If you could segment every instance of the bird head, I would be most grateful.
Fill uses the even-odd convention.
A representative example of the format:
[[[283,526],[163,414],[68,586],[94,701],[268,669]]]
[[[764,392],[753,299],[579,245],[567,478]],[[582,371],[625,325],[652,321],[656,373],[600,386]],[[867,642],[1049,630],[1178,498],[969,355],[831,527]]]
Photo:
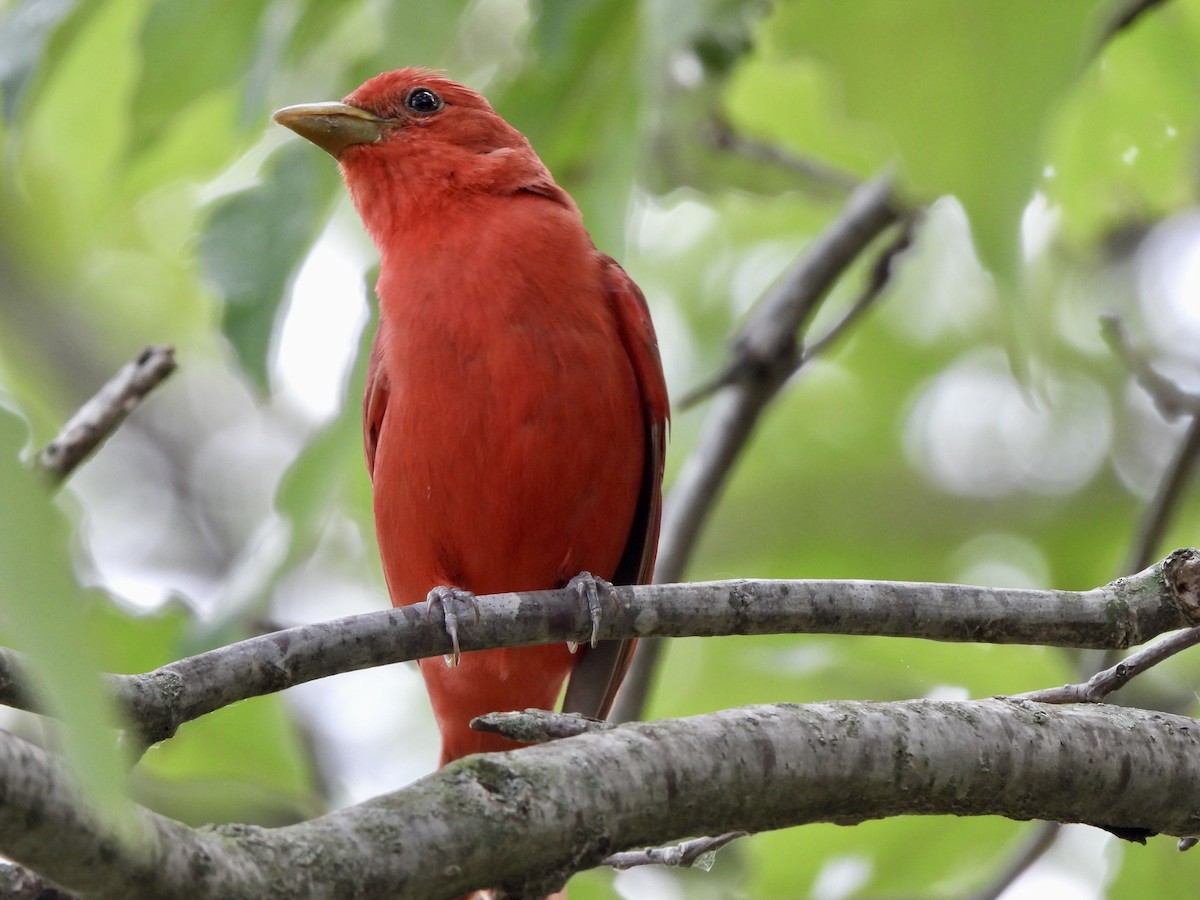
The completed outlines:
[[[293,105],[277,111],[272,118],[318,146],[336,158],[362,217],[372,232],[388,231],[403,217],[402,208],[411,213],[423,203],[441,205],[449,194],[480,193],[508,193],[524,189],[557,194],[553,181],[523,135],[499,116],[482,96],[444,76],[425,68],[406,68],[379,74],[340,101]]]

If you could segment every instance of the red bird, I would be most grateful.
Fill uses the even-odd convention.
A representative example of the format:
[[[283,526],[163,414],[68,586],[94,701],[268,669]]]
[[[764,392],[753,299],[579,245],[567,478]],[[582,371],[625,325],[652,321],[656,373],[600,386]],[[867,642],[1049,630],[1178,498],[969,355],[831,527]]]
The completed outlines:
[[[465,595],[558,588],[571,583],[594,598],[595,584],[581,572],[618,583],[646,583],[652,572],[659,526],[668,400],[653,328],[642,293],[615,261],[596,250],[569,195],[557,185],[526,139],[473,91],[427,69],[407,68],[373,77],[341,102],[292,106],[275,113],[275,119],[336,157],[361,218],[380,251],[379,326],[373,347],[364,402],[364,437],[381,559],[394,606],[429,600],[442,604],[453,637],[455,614],[475,602]],[[563,644],[463,653],[457,666],[426,658],[420,665],[442,737],[441,764],[474,752],[511,749],[513,742],[468,728],[473,717],[490,711],[553,707],[567,674],[573,674],[564,707],[591,715],[606,716],[629,659],[633,643],[612,641],[574,654]]]

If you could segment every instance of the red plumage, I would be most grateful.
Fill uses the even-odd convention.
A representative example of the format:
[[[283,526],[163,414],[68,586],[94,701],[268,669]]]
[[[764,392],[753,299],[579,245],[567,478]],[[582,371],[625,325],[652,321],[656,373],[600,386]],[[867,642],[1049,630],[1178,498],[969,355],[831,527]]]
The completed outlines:
[[[449,585],[479,594],[560,587],[582,570],[617,583],[644,583],[651,573],[658,530],[668,402],[653,329],[642,293],[617,264],[594,248],[573,201],[553,180],[524,137],[500,118],[478,94],[426,69],[405,69],[373,77],[339,104],[291,107],[277,118],[336,155],[359,213],[380,251],[379,320],[364,401],[364,434],[381,556],[392,601],[398,606],[423,601],[434,586]],[[580,683],[567,692],[591,715],[605,715],[633,645],[627,641],[615,652],[585,650],[573,656],[564,644],[468,653],[454,669],[435,658],[420,664],[443,739],[442,763],[476,751],[510,749],[512,742],[468,729],[470,719],[487,711],[552,707],[567,675],[578,666]]]

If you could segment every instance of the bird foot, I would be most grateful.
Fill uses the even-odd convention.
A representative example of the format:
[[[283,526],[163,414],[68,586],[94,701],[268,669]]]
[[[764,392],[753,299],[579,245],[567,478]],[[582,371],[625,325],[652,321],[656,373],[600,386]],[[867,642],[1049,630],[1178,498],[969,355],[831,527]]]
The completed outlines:
[[[597,646],[599,630],[603,615],[603,606],[601,600],[601,594],[616,602],[612,583],[583,571],[568,582],[567,587],[575,592],[581,606],[588,611],[592,627],[589,644],[593,648]],[[579,643],[572,641],[567,644],[572,653],[577,651]]]
[[[469,591],[449,586],[439,586],[432,589],[427,596],[428,608],[426,615],[427,621],[433,616],[435,609],[441,612],[445,630],[452,640],[452,654],[442,657],[448,667],[457,667],[461,657],[458,636],[458,626],[460,619],[468,615],[477,623],[480,617],[478,603],[474,594]]]

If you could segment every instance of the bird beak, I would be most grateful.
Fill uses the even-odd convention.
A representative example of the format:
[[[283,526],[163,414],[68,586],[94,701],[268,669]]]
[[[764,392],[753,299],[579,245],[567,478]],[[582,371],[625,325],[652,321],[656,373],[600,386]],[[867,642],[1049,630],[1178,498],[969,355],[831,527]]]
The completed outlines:
[[[395,125],[395,121],[379,117],[363,109],[339,102],[323,102],[288,106],[273,113],[274,121],[289,128],[327,152],[337,159],[348,146],[378,142],[383,138],[387,130]]]

